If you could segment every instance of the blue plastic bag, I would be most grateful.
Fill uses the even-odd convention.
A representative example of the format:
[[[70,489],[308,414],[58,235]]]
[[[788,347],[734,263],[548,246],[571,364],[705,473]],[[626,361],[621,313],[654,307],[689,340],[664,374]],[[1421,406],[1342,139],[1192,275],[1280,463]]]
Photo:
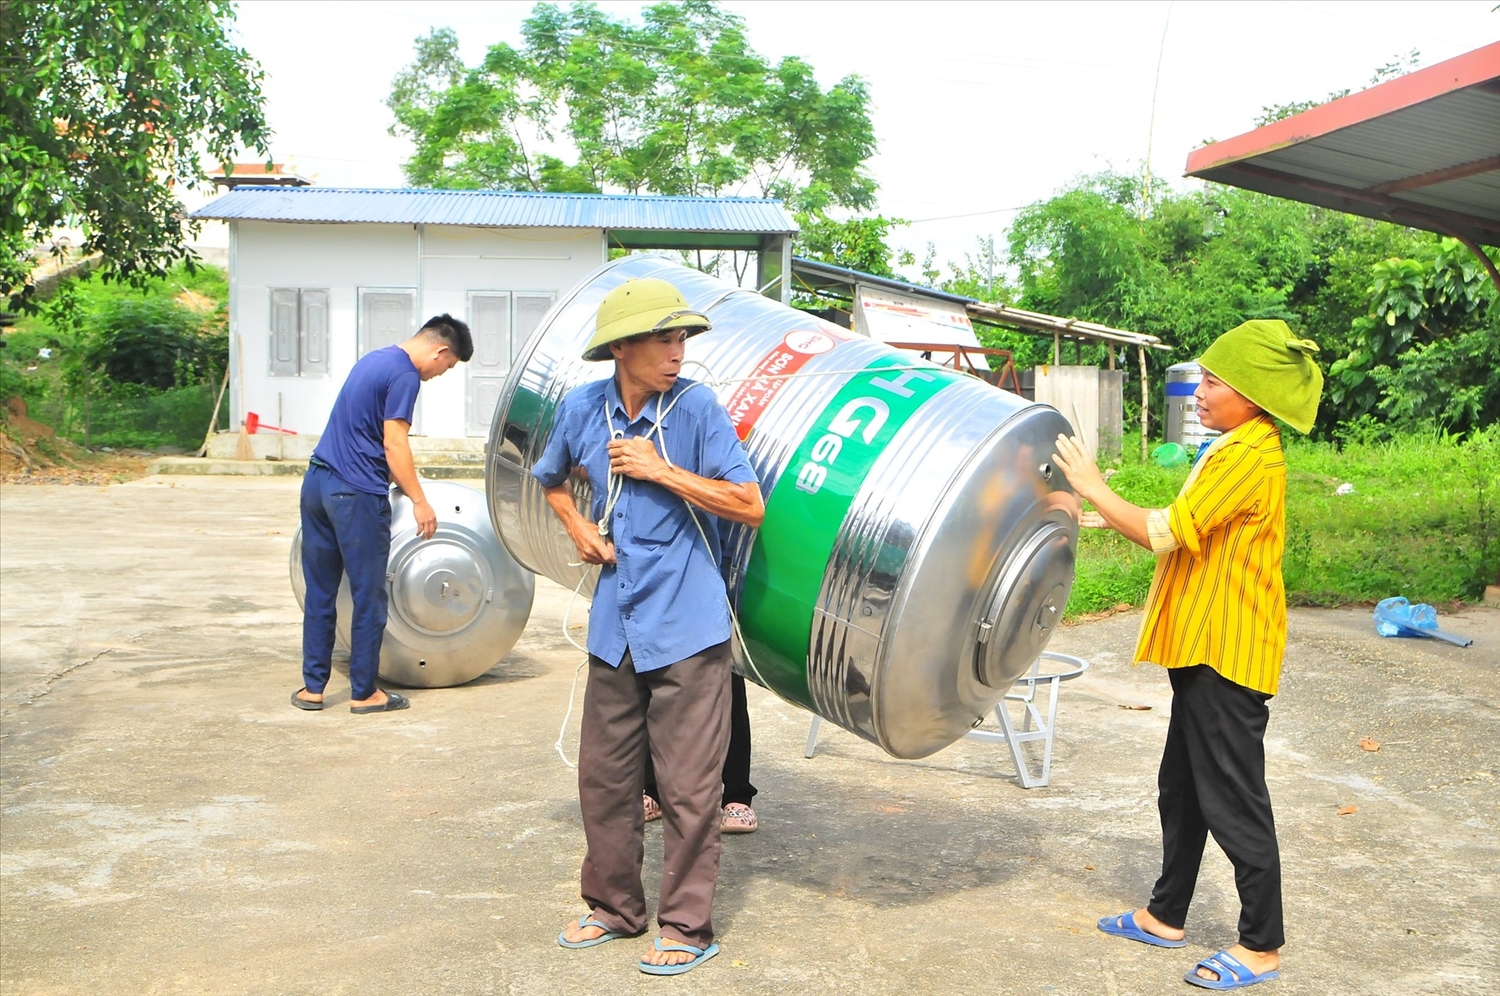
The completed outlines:
[[[1404,597],[1397,596],[1379,601],[1374,611],[1374,619],[1377,631],[1382,637],[1417,637],[1436,638],[1463,647],[1469,646],[1473,640],[1438,629],[1436,610],[1430,605],[1422,603],[1413,605]]]

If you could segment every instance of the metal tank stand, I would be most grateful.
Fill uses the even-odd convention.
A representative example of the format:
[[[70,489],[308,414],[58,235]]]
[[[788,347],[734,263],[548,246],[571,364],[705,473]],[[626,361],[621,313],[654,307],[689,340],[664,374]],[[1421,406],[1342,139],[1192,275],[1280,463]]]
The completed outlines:
[[[1075,656],[1045,650],[1027,674],[1018,679],[1012,691],[1004,696],[994,711],[1000,730],[977,728],[967,733],[963,739],[1008,743],[1022,788],[1045,787],[1049,782],[1059,685],[1084,673],[1090,667],[1086,661]],[[1023,743],[1043,742],[1043,754],[1040,774],[1033,776],[1022,749]],[[822,718],[814,715],[809,729],[804,756],[811,759],[814,755]],[[1012,702],[1021,705],[1020,730],[1016,729],[1010,712]],[[1045,711],[1038,702],[1039,686],[1045,686]],[[1043,662],[1053,665],[1043,670]]]

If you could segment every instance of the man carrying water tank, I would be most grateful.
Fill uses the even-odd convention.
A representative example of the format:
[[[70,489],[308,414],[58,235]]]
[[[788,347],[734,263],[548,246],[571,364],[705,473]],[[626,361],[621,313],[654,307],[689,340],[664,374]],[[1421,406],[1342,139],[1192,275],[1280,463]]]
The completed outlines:
[[[729,738],[731,617],[720,567],[718,518],[759,527],[765,509],[754,473],[728,416],[712,392],[680,376],[685,340],[712,327],[706,317],[690,310],[675,286],[648,277],[627,281],[603,298],[584,360],[614,360],[613,376],[583,385],[563,398],[552,434],[533,472],[585,563],[600,565],[588,629],[589,670],[579,745],[579,794],[587,846],[581,873],[581,896],[590,909],[557,937],[563,947],[582,948],[644,933],[648,925],[641,877],[644,831],[642,798],[647,750],[655,765],[663,815],[664,862],[658,906],[659,936],[638,962],[646,974],[682,974],[717,954],[711,915],[720,858],[721,771]],[[590,483],[594,500],[587,519],[579,512],[568,477],[574,473]]]

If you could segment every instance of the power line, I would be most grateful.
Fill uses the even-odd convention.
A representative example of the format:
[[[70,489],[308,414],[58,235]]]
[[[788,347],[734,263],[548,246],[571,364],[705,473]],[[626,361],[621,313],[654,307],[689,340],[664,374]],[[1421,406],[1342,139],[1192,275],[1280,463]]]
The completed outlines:
[[[1028,205],[1006,207],[967,213],[908,220],[907,225],[958,219],[1019,211]]]

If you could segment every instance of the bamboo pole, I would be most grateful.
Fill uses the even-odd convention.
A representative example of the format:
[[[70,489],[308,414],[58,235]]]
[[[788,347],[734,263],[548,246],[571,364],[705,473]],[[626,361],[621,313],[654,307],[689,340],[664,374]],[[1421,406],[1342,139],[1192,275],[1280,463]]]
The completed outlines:
[[[209,446],[209,442],[216,428],[219,409],[229,382],[230,369],[226,358],[226,367],[219,391],[215,400],[210,422],[205,434],[204,441],[197,454],[200,458],[205,456]]]
[[[1141,452],[1143,464],[1148,458],[1148,424],[1149,402],[1147,361],[1145,347],[1139,345],[1138,353],[1141,376]]]

